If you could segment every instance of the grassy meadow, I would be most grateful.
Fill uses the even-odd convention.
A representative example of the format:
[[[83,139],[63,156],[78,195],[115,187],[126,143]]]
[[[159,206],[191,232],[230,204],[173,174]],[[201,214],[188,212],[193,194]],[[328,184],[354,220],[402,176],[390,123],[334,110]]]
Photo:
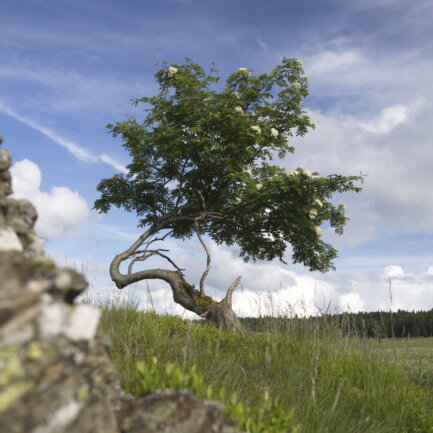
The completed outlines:
[[[399,365],[405,373],[413,382],[418,383],[433,391],[433,337],[424,338],[423,336],[416,338],[388,339],[382,341],[382,348],[388,355],[391,361]]]
[[[433,432],[433,338],[394,340],[363,339],[351,334],[345,336],[329,317],[306,320],[263,320],[262,331],[249,336],[236,335],[221,331],[209,324],[181,319],[177,317],[136,311],[133,304],[104,303],[98,307],[102,309],[101,330],[112,338],[112,355],[119,371],[122,385],[127,392],[138,395],[168,387],[176,389],[190,389],[200,398],[216,399],[225,403],[227,416],[238,421],[238,428],[251,432],[332,433]]]

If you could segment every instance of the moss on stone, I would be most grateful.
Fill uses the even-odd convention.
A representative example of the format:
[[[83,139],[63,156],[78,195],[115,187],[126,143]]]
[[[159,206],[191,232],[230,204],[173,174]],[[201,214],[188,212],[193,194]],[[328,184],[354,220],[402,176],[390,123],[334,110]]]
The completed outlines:
[[[26,351],[26,356],[28,359],[35,360],[41,359],[43,355],[43,351],[39,342],[35,341],[29,344]]]
[[[30,259],[30,262],[34,264],[40,264],[49,266],[54,267],[55,263],[54,262],[51,258],[44,256],[35,256]]]
[[[155,423],[160,421],[161,419],[165,419],[169,417],[172,413],[176,411],[177,407],[177,402],[170,400],[164,400],[162,399],[152,406],[153,411],[147,414],[151,423]]]
[[[24,377],[24,373],[22,363],[20,359],[16,353],[15,353],[7,358],[5,364],[0,372],[0,386],[3,386],[14,380],[16,378]]]
[[[89,391],[87,386],[84,385],[77,389],[76,393],[76,397],[77,401],[81,403],[85,403],[89,398]]]
[[[34,383],[31,381],[26,381],[22,381],[14,382],[7,387],[2,389],[0,396],[0,414],[4,412],[7,409],[17,400],[23,395],[34,387]]]

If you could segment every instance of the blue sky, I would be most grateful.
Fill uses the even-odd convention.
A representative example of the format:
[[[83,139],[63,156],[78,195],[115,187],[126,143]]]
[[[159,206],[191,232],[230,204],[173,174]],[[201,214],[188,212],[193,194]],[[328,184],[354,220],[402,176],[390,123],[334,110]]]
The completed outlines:
[[[244,315],[269,312],[267,301],[270,291],[281,311],[300,307],[311,313],[330,304],[334,308],[357,310],[398,309],[429,309],[433,307],[433,127],[433,29],[433,1],[374,0],[234,1],[186,0],[106,1],[3,0],[0,33],[0,132],[14,159],[13,178],[16,197],[29,197],[39,209],[38,233],[46,239],[46,252],[60,263],[85,271],[94,296],[115,296],[107,270],[111,257],[127,248],[139,234],[134,215],[115,210],[101,217],[92,210],[97,182],[122,170],[129,161],[119,141],[106,134],[105,125],[133,116],[141,119],[144,113],[130,104],[131,99],[155,94],[156,62],[182,63],[185,56],[208,68],[215,62],[222,78],[241,67],[252,68],[255,73],[268,72],[285,56],[301,59],[310,82],[310,95],[304,104],[317,128],[306,136],[293,140],[297,150],[280,164],[289,170],[299,166],[322,173],[367,174],[363,192],[336,197],[336,201],[345,201],[350,221],[342,238],[325,231],[324,238],[335,243],[341,254],[336,262],[337,271],[324,274],[308,272],[304,267],[262,262],[243,264],[235,247],[217,247],[210,243],[214,265],[207,281],[209,294],[219,298],[238,275],[243,275],[242,286],[234,296],[235,310]],[[169,241],[172,257],[187,270],[188,279],[197,283],[205,267],[206,257],[197,239],[184,243]],[[149,285],[156,309],[182,315],[182,308],[173,305],[169,288],[153,280]],[[147,286],[141,283],[124,291],[125,295],[137,297],[143,308],[147,306]],[[390,276],[393,294],[392,306],[388,291]],[[148,266],[163,265],[156,261]]]

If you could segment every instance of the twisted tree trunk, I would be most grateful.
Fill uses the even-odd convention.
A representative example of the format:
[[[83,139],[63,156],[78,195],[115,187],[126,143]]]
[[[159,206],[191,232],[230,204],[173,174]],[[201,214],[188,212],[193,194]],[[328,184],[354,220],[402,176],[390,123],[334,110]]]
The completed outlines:
[[[228,330],[233,332],[245,334],[249,332],[239,320],[232,308],[232,295],[240,281],[241,277],[238,277],[229,288],[224,299],[219,302],[204,294],[204,289],[197,290],[194,285],[189,284],[185,279],[181,269],[170,259],[160,252],[166,250],[149,250],[148,247],[150,243],[156,240],[163,240],[163,238],[151,240],[151,237],[161,230],[169,228],[169,224],[175,220],[174,218],[164,220],[161,224],[153,226],[137,239],[137,241],[127,250],[115,256],[110,265],[110,275],[119,290],[129,285],[143,280],[154,279],[159,279],[167,282],[171,287],[174,301],[190,311],[215,323],[218,328]],[[132,272],[132,265],[137,261],[143,261],[153,255],[160,255],[169,261],[178,270],[152,269]],[[121,263],[131,258],[127,274],[120,272],[120,267]],[[138,250],[144,243],[146,246],[144,250]]]

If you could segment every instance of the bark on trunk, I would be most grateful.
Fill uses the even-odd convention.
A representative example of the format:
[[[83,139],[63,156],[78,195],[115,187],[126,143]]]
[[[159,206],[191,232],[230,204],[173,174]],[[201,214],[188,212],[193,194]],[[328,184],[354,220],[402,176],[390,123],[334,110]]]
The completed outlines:
[[[151,238],[154,234],[167,227],[166,223],[163,225],[153,226],[141,236],[137,240],[128,250],[115,256],[110,266],[110,275],[119,290],[129,285],[143,280],[154,279],[159,279],[167,282],[171,287],[174,301],[190,311],[215,323],[218,328],[244,334],[250,333],[240,321],[232,309],[232,293],[236,288],[240,281],[241,277],[237,278],[234,283],[230,286],[224,299],[218,302],[196,289],[194,285],[189,284],[185,279],[181,270],[151,269],[135,272],[131,272],[132,266],[129,267],[127,275],[120,272],[120,266],[122,262],[129,259],[136,260],[140,260],[136,255],[143,254],[142,260],[152,255],[147,248],[143,251],[138,251],[138,248]]]

